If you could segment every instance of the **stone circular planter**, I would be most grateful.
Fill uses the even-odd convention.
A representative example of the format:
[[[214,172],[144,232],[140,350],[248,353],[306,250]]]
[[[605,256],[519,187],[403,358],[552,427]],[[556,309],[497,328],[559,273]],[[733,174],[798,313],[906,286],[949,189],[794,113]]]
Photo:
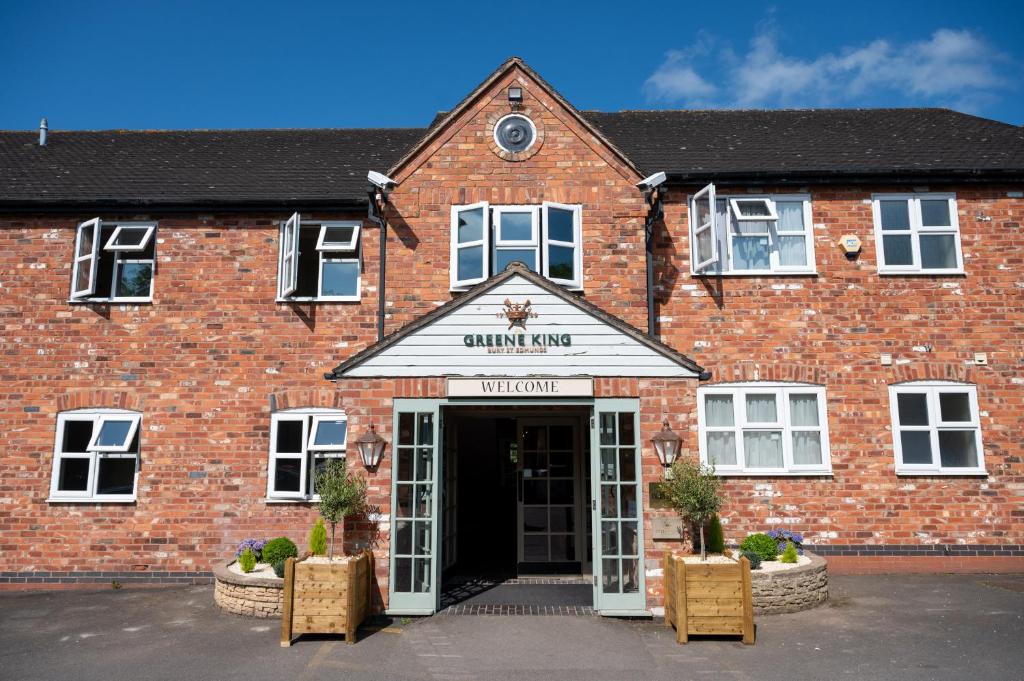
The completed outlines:
[[[769,572],[758,570],[751,570],[753,604],[755,614],[791,613],[813,608],[825,602],[828,597],[828,577],[826,560],[806,550],[804,555],[811,559],[810,563],[789,569]]]
[[[221,609],[234,614],[260,618],[276,618],[281,616],[282,610],[284,580],[280,578],[253,577],[234,573],[228,568],[235,560],[215,564],[213,571],[215,579],[214,600]]]

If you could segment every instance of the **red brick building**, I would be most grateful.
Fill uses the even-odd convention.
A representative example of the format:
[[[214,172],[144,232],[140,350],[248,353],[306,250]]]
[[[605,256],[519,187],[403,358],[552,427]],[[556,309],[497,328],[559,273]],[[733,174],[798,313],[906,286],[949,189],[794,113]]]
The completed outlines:
[[[713,462],[727,481],[723,522],[728,542],[778,526],[796,530],[839,571],[1017,571],[1024,568],[1024,233],[1024,133],[1020,128],[945,110],[579,112],[519,59],[511,59],[427,129],[105,132],[0,133],[0,243],[4,370],[0,415],[6,440],[0,480],[0,581],[5,588],[121,580],[184,582],[202,579],[246,537],[289,536],[301,545],[315,514],[312,471],[334,456],[367,475],[377,513],[344,529],[349,548],[375,539],[380,602],[394,612],[433,612],[447,576],[485,571],[594,575],[594,605],[603,612],[641,613],[661,604],[659,556],[687,541],[650,489],[664,471],[650,440],[666,422],[682,439],[682,455]],[[366,469],[354,443],[372,427],[387,441],[380,465]]]

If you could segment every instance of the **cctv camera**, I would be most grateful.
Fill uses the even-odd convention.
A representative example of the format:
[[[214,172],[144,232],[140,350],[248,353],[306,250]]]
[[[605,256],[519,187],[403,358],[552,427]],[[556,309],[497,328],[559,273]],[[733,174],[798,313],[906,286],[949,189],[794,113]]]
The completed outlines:
[[[658,172],[645,178],[635,185],[643,191],[649,191],[654,189],[662,184],[666,181],[667,177],[665,172]]]
[[[396,181],[379,172],[373,171],[369,171],[367,175],[368,181],[380,189],[386,192],[395,188],[398,184]]]

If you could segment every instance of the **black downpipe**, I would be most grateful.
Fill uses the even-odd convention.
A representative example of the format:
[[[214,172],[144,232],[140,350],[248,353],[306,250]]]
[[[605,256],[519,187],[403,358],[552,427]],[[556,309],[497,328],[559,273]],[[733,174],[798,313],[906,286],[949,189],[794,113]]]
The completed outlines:
[[[645,192],[644,196],[649,208],[645,223],[646,288],[647,301],[648,335],[653,339],[657,339],[655,313],[654,286],[654,257],[655,227],[663,218],[664,214],[662,202],[662,193],[659,188]]]
[[[385,333],[386,270],[386,254],[387,224],[384,215],[383,207],[387,200],[386,195],[380,194],[380,201],[378,205],[378,192],[372,186],[369,192],[368,218],[379,227],[379,272],[377,325],[378,341],[383,340]]]

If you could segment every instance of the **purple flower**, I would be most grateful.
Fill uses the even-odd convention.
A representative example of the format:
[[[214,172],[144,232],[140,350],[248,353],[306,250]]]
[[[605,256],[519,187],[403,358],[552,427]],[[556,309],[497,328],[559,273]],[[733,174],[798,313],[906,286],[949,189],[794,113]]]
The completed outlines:
[[[792,540],[796,543],[803,543],[804,539],[802,535],[798,533],[794,533],[792,536]]]
[[[236,559],[247,548],[251,550],[256,556],[258,560],[262,558],[262,550],[267,540],[263,539],[259,539],[249,538],[242,541],[239,545],[235,555]]]
[[[768,536],[774,539],[778,539],[779,534],[777,530],[771,530],[767,532]]]

